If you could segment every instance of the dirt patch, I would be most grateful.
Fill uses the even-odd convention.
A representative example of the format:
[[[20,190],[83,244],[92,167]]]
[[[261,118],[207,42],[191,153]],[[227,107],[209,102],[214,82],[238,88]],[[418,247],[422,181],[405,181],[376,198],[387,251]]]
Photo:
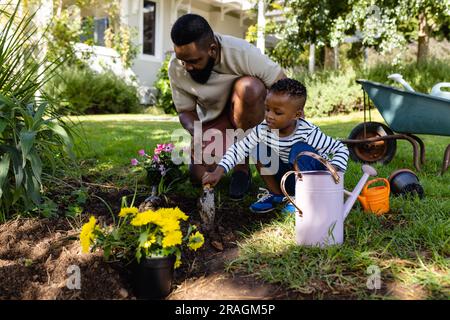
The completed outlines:
[[[119,212],[122,196],[132,195],[132,191],[111,189],[105,190],[89,190],[95,197],[91,196],[86,206],[87,212],[78,221],[64,218],[50,219],[19,219],[10,221],[0,226],[0,299],[135,299],[131,289],[128,271],[118,264],[104,262],[101,251],[94,254],[82,254],[78,239],[78,231],[83,221],[87,221],[89,215],[95,215],[100,222],[111,223],[113,218],[106,204],[96,197],[101,197],[111,208],[114,213]],[[268,285],[252,277],[240,274],[231,274],[224,272],[224,264],[229,259],[233,259],[238,253],[236,242],[250,228],[259,222],[267,222],[271,217],[267,215],[257,216],[233,203],[224,202],[216,211],[217,228],[205,237],[205,245],[196,252],[189,251],[183,252],[183,265],[175,271],[175,279],[172,292],[167,299],[294,299],[299,298],[297,294],[274,285]],[[189,223],[194,224],[203,232],[200,216],[198,212],[196,199],[186,199],[179,195],[171,195],[168,200],[168,206],[177,206],[190,216]],[[78,267],[81,275],[80,290],[76,289],[77,284],[74,275]],[[137,198],[136,203],[142,202],[145,198]]]

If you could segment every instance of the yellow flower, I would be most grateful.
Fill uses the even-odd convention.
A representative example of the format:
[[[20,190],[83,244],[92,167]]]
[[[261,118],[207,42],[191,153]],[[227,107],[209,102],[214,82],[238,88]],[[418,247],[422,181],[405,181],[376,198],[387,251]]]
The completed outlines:
[[[119,217],[124,217],[130,214],[131,215],[135,216],[138,212],[138,208],[132,207],[123,207],[125,208],[121,208],[121,210],[119,214]]]
[[[156,223],[157,220],[158,222],[158,217],[156,213],[153,211],[149,210],[139,213],[137,213],[135,217],[130,221],[131,225],[136,226],[141,226],[146,225],[150,223]]]
[[[185,221],[188,219],[188,216],[181,211],[178,207],[174,208],[162,208],[157,211],[159,213],[163,216],[165,217],[172,218],[176,220],[180,220],[181,219]]]
[[[179,267],[180,265],[181,267],[182,262],[180,261],[182,260],[177,257],[176,261],[175,262],[174,267],[175,269]]]
[[[181,231],[174,231],[167,234],[165,234],[165,236],[162,242],[163,249],[164,248],[170,247],[174,246],[179,245],[182,243],[182,235]]]
[[[156,238],[153,234],[144,244],[144,248],[149,248],[152,244],[156,242]]]
[[[89,222],[83,225],[80,234],[80,240],[83,254],[84,253],[88,253],[91,243],[94,239],[95,238],[93,232],[95,229],[96,220],[95,217],[91,216]]]
[[[159,224],[164,234],[170,233],[171,232],[180,230],[180,225],[178,221],[177,220],[169,219],[161,219],[159,222]]]
[[[204,237],[201,233],[197,231],[196,233],[192,234],[189,238],[189,245],[188,243],[189,248],[195,251],[199,248],[204,244]]]

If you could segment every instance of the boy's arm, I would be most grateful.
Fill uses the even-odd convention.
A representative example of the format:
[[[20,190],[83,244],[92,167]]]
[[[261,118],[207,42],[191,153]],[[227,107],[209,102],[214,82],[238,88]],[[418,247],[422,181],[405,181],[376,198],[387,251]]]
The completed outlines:
[[[218,183],[224,174],[231,170],[234,166],[240,162],[249,155],[252,149],[259,143],[260,139],[259,126],[253,128],[250,134],[245,137],[240,141],[232,145],[227,151],[213,172],[206,172],[202,179],[202,185],[209,184],[214,186]]]
[[[346,171],[349,154],[348,148],[342,142],[332,138],[326,135],[316,126],[315,129],[308,135],[307,142],[309,144],[316,149],[319,153],[324,154],[331,154],[333,155],[332,159],[330,163],[340,170],[344,172]]]
[[[250,152],[256,147],[260,140],[260,125],[254,127],[250,133],[245,137],[231,146],[221,160],[218,165],[224,168],[224,173],[228,172],[243,160],[250,155]]]

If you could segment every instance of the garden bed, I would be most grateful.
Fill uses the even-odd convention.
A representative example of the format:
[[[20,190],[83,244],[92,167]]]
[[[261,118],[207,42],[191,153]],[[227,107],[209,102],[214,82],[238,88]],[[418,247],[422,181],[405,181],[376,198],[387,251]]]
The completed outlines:
[[[112,223],[111,215],[105,203],[92,196],[86,205],[86,212],[76,219],[61,218],[45,219],[14,219],[0,226],[0,295],[0,299],[135,299],[129,284],[129,276],[126,270],[118,264],[105,262],[101,252],[90,254],[81,254],[77,230],[90,215],[96,216],[97,220],[106,223]],[[272,217],[267,215],[256,216],[238,204],[226,202],[216,211],[217,225],[216,231],[205,235],[205,245],[195,252],[187,250],[183,253],[183,264],[175,272],[174,290],[168,298],[173,299],[270,298],[293,298],[296,294],[274,285],[268,285],[255,278],[238,274],[232,275],[224,272],[224,264],[226,260],[234,258],[238,253],[236,241],[257,224],[269,221]],[[170,195],[168,201],[170,206],[178,205],[189,217],[189,222],[196,225],[203,232],[195,198],[184,198],[178,195]],[[113,212],[117,213],[120,209],[120,199],[124,196],[133,196],[130,190],[105,190],[90,188],[89,193],[97,195],[110,205]],[[67,269],[72,265],[80,267],[81,276],[81,290],[69,289],[66,284],[72,273]],[[137,198],[135,202],[140,203],[145,198]]]

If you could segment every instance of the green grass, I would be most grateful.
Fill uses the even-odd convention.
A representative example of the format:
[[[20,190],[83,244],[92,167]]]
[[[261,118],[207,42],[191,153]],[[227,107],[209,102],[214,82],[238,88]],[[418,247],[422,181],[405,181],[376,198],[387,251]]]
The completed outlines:
[[[240,271],[257,276],[268,282],[277,283],[315,298],[387,298],[448,299],[450,295],[450,269],[449,265],[450,247],[450,171],[443,176],[437,175],[442,163],[443,152],[449,141],[449,137],[443,137],[420,135],[425,142],[427,162],[418,176],[425,190],[426,196],[423,200],[416,199],[408,200],[391,197],[391,213],[378,217],[362,212],[357,203],[345,222],[345,243],[341,246],[335,246],[324,249],[299,247],[294,243],[294,219],[275,214],[271,223],[252,230],[239,244],[240,252],[239,257],[228,265],[228,271]],[[78,140],[83,174],[95,176],[98,182],[110,181],[121,188],[131,184],[134,178],[130,173],[130,158],[135,157],[139,149],[152,150],[157,143],[170,141],[172,130],[181,128],[177,121],[167,122],[154,121],[144,115],[122,116],[94,116],[81,118],[86,140]],[[363,120],[362,112],[349,115],[311,120],[326,133],[337,138],[346,138],[353,127]],[[398,141],[398,149],[393,161],[387,165],[374,165],[380,177],[388,177],[395,169],[406,168],[413,169],[411,145],[405,141]],[[350,161],[344,184],[348,190],[353,189],[361,175],[361,165]],[[372,264],[381,269],[382,290],[369,290],[366,285],[369,278],[368,269]],[[255,184],[262,185],[261,179],[253,171]],[[250,196],[245,198],[245,205],[253,201]],[[380,122],[380,116],[375,112],[373,119]],[[184,184],[184,188],[189,188],[188,184]]]
[[[100,115],[71,118],[77,125],[77,135],[75,143],[77,147],[77,154],[80,159],[81,173],[85,176],[93,176],[98,183],[112,182],[118,187],[125,187],[133,184],[135,176],[131,172],[130,159],[137,158],[138,150],[143,149],[152,154],[156,144],[171,141],[171,134],[176,129],[182,130],[177,118],[169,116],[154,116],[142,114],[134,115]]]
[[[443,160],[443,151],[450,141],[448,137],[441,137],[420,135],[425,144],[427,161],[418,176],[425,190],[426,196],[424,200],[414,199],[408,200],[391,197],[391,212],[380,217],[362,212],[357,203],[345,222],[345,241],[343,245],[323,249],[300,247],[295,244],[295,222],[293,218],[279,217],[256,233],[249,234],[245,241],[239,242],[240,256],[228,266],[230,271],[241,271],[252,274],[272,283],[279,283],[289,288],[306,294],[315,298],[372,298],[425,299],[429,298],[446,299],[450,298],[450,184],[449,171],[443,176],[437,175]],[[378,172],[378,176],[387,178],[395,169],[404,168],[415,170],[412,163],[412,148],[408,142],[399,141],[396,155],[393,161],[387,165],[373,165]],[[324,132],[335,137],[344,138],[357,123],[355,115],[340,117],[333,117],[326,120],[318,119],[313,122],[321,127]],[[345,178],[346,190],[352,190],[361,176],[361,165],[350,161]],[[371,264],[381,269],[381,290],[374,291],[367,288],[367,282],[369,278],[368,269]],[[376,114],[375,121],[381,121],[380,116]]]

